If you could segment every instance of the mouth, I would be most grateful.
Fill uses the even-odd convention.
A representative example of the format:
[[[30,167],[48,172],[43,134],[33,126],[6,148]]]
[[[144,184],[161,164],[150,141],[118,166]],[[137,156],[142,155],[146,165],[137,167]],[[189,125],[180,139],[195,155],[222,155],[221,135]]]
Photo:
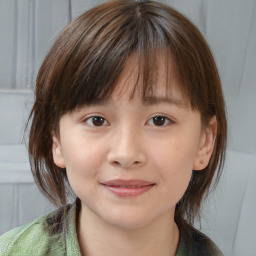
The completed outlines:
[[[101,185],[110,192],[114,194],[119,197],[135,197],[140,195],[148,191],[155,186],[155,183],[145,181],[141,180],[124,180],[119,179],[115,180],[111,180],[106,182],[102,182]]]

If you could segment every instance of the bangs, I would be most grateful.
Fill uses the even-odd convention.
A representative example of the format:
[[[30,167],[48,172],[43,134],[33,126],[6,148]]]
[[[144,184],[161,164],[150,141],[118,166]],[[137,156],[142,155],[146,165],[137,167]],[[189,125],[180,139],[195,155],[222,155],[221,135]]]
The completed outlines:
[[[139,93],[143,98],[153,96],[159,68],[165,65],[166,73],[166,80],[167,92],[174,74],[178,74],[176,66],[168,39],[168,32],[159,24],[158,17],[153,15],[148,16],[143,7],[134,2],[135,8],[132,8],[131,3],[127,6],[123,3],[119,7],[120,15],[117,15],[117,10],[107,10],[103,8],[99,9],[97,15],[97,20],[91,13],[97,11],[97,7],[81,16],[73,23],[71,27],[67,27],[56,43],[62,50],[66,52],[65,56],[57,56],[63,63],[62,73],[59,77],[54,72],[54,77],[59,79],[55,83],[57,92],[51,93],[51,95],[58,95],[53,101],[57,102],[56,106],[61,106],[63,114],[85,105],[89,105],[109,98],[112,94],[119,83],[119,79],[126,65],[131,59],[135,60],[134,72],[137,72],[137,78],[130,96],[132,98],[135,93]],[[180,88],[184,92],[184,88]]]
[[[133,53],[116,66],[116,65],[111,66],[106,55],[106,61],[101,68],[101,70],[108,69],[114,76],[109,76],[104,72],[97,74],[91,81],[87,80],[86,84],[82,82],[76,86],[76,90],[70,96],[70,100],[73,103],[67,111],[71,111],[84,106],[85,105],[96,104],[99,102],[107,101],[114,94],[120,97],[124,94],[128,94],[130,101],[136,95],[144,99],[156,96],[155,95],[155,90],[157,87],[159,78],[163,82],[166,89],[166,98],[171,98],[173,84],[177,81],[177,76],[176,67],[171,58],[166,58],[166,54],[159,50],[153,49],[150,52],[150,57],[148,54],[140,52],[139,56],[137,51]],[[134,83],[127,85],[126,81],[127,81],[132,77]]]

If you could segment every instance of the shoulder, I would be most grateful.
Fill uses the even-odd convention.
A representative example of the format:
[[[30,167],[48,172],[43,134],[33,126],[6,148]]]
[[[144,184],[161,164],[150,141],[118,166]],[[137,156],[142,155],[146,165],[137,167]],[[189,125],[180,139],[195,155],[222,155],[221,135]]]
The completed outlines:
[[[220,250],[216,245],[211,239],[201,232],[194,228],[193,228],[191,232],[192,233],[193,243],[193,250],[197,253],[194,255],[209,256],[223,256],[222,252]]]
[[[63,207],[55,211],[39,218],[32,222],[23,226],[15,228],[6,233],[0,237],[0,255],[55,255],[51,253],[52,249],[58,249],[63,250],[64,244],[63,232],[61,232],[61,219],[57,217],[62,215],[63,211]]]
[[[208,237],[204,234],[198,230],[192,227],[191,226],[189,234],[188,232],[186,233],[182,232],[181,234],[179,247],[178,251],[176,255],[179,256],[187,255],[192,256],[223,256],[223,254],[213,241]]]
[[[33,250],[34,252],[38,252],[38,255],[41,255],[41,252],[43,252],[46,244],[48,244],[47,231],[44,227],[44,217],[43,217],[33,222],[23,226],[15,228],[1,236],[0,239],[0,255],[25,255]]]

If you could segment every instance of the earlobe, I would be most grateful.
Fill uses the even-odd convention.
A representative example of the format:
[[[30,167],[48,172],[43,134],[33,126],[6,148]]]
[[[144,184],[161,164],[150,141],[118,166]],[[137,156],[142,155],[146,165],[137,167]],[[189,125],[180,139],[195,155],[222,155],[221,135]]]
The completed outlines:
[[[59,167],[61,168],[65,168],[66,167],[64,159],[62,152],[61,145],[59,139],[56,135],[53,135],[52,138],[52,151],[54,163]]]
[[[210,120],[206,128],[205,128],[201,137],[200,145],[196,156],[194,162],[193,166],[193,170],[198,170],[196,171],[202,170],[206,168],[210,160],[212,153],[214,149],[216,136],[217,132],[217,121],[215,116],[210,119]]]

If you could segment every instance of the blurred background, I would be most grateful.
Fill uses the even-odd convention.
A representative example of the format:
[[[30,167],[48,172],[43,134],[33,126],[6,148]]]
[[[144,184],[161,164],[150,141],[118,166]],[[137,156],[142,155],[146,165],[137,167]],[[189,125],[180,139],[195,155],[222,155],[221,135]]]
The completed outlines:
[[[227,158],[222,178],[220,183],[216,190],[205,203],[203,209],[201,227],[198,222],[196,226],[209,236],[220,248],[226,256],[254,256],[256,249],[256,141],[256,0],[166,0],[161,2],[168,4],[180,11],[193,21],[201,31],[207,40],[211,48],[220,72],[227,108],[229,130]],[[26,145],[23,136],[26,121],[33,103],[33,90],[38,69],[51,45],[58,34],[70,21],[86,10],[105,1],[94,0],[0,0],[0,235],[12,228],[26,223],[47,212],[53,208],[50,204],[40,193],[34,184],[29,165]]]

